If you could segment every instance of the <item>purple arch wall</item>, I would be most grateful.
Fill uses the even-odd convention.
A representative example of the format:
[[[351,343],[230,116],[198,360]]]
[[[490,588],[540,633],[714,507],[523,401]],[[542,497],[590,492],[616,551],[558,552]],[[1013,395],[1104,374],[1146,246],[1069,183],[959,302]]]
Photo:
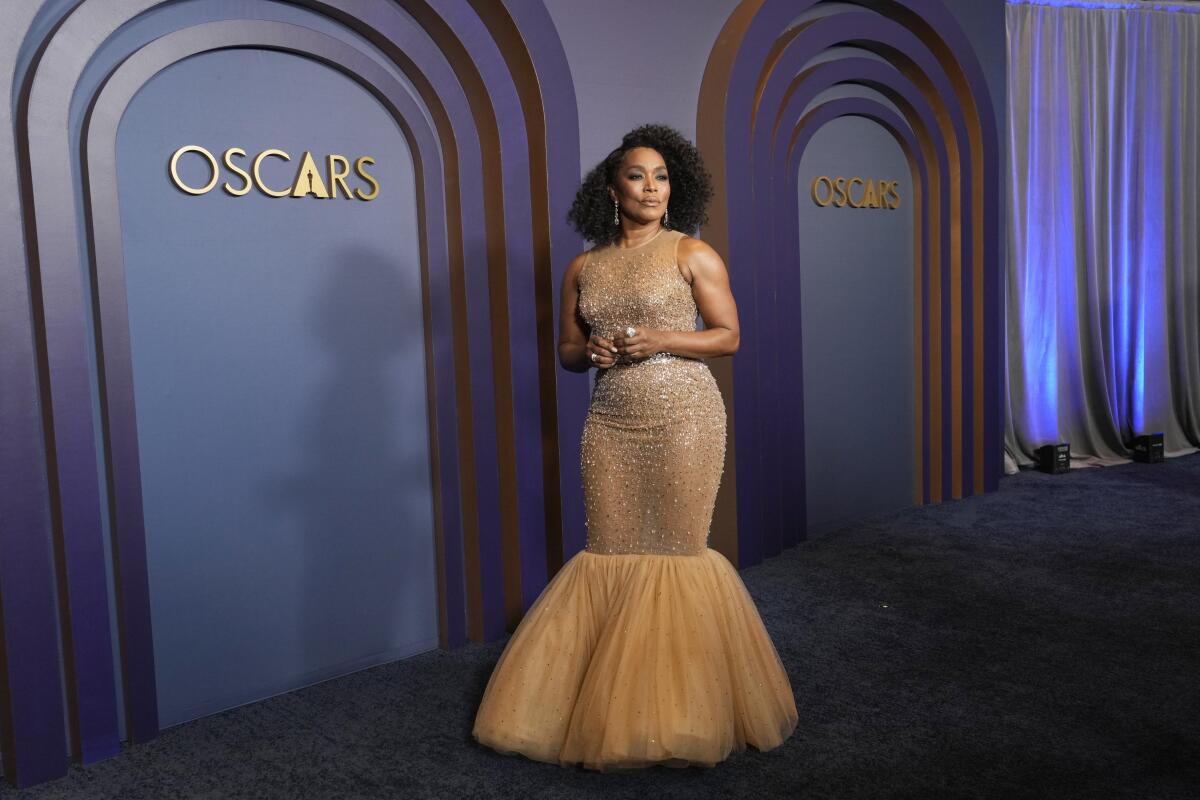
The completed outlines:
[[[18,203],[6,198],[3,218],[5,330],[2,414],[5,471],[0,493],[5,520],[20,520],[20,534],[0,538],[0,610],[4,622],[1,736],[7,779],[22,786],[62,775],[72,755],[87,764],[118,752],[116,681],[123,682],[129,737],[142,742],[158,734],[133,396],[117,199],[112,193],[117,125],[133,93],[157,72],[191,53],[230,47],[281,49],[324,62],[348,74],[375,95],[396,118],[416,154],[437,551],[440,637],[444,646],[498,638],[514,625],[556,568],[583,543],[576,435],[587,404],[586,385],[558,383],[552,313],[560,271],[582,244],[564,220],[579,175],[574,91],[556,33],[543,6],[521,2],[472,4],[437,0],[365,5],[346,0],[297,4],[356,33],[385,55],[415,85],[423,110],[372,57],[339,39],[285,23],[242,20],[186,26],[134,49],[89,101],[82,131],[71,131],[70,104],[90,59],[127,22],[171,5],[155,0],[104,0],[38,10],[25,3],[0,36],[0,62],[15,81],[5,85],[0,153],[18,172],[22,190]],[[92,429],[84,308],[91,302],[97,311],[105,484],[97,473],[97,432]],[[102,490],[110,499],[119,625],[118,642],[110,639],[100,508]],[[60,678],[55,593],[61,593],[65,674]],[[81,267],[92,271],[97,296],[88,298],[80,279]],[[70,144],[74,132],[85,145],[77,160]],[[82,196],[81,218],[64,198]],[[112,672],[114,646],[122,655],[120,674]],[[89,235],[82,243],[75,232],[81,220]],[[66,683],[67,726],[59,698]]]
[[[955,18],[937,0],[860,0],[852,10],[842,3],[745,0],[730,17],[708,61],[698,112],[699,143],[719,185],[715,222],[704,234],[729,261],[734,289],[745,306],[746,343],[723,385],[735,409],[736,488],[720,499],[719,515],[731,521],[719,546],[742,566],[754,563],[803,537],[804,460],[783,455],[804,451],[803,423],[786,430],[769,430],[783,399],[802,396],[803,366],[755,343],[776,341],[781,324],[777,297],[796,298],[804,254],[797,251],[796,171],[799,157],[814,129],[838,115],[868,116],[896,135],[922,188],[915,241],[916,396],[915,503],[936,502],[995,489],[1000,474],[1001,406],[998,140],[994,112],[980,66]],[[883,93],[902,112],[903,120],[842,100],[819,102],[820,91],[837,84],[859,84]],[[879,58],[857,57],[845,47],[869,51]]]

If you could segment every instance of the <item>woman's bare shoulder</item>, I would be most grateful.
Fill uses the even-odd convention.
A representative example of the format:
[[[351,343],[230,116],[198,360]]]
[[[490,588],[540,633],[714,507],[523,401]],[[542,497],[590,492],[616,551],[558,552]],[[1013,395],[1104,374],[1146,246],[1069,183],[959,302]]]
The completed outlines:
[[[700,239],[683,234],[677,244],[676,257],[679,265],[689,279],[696,273],[709,274],[714,271],[724,271],[724,262],[720,255],[712,246]]]

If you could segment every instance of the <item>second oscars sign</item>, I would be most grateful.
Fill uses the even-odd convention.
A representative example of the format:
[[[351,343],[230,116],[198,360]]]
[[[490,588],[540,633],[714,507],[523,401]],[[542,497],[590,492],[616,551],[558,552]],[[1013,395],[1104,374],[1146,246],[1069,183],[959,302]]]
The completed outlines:
[[[897,210],[900,206],[899,181],[864,179],[860,177],[845,178],[841,177],[818,176],[811,184],[811,195],[815,204],[821,207],[833,206],[840,208]]]

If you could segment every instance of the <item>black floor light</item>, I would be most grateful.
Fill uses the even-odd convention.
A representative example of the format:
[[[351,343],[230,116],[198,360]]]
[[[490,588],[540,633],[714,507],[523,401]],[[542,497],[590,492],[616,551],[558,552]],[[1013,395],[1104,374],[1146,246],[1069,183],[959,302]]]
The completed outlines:
[[[1164,457],[1163,434],[1160,432],[1135,436],[1130,446],[1135,461],[1150,463],[1162,462]]]
[[[1070,443],[1046,444],[1035,451],[1037,458],[1037,468],[1041,471],[1051,474],[1067,473],[1070,469]]]

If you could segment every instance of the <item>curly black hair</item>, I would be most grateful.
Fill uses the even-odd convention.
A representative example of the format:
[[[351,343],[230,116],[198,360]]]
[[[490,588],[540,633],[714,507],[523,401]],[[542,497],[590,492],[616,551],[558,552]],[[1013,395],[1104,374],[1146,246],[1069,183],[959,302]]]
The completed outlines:
[[[711,178],[696,147],[674,128],[659,124],[647,124],[636,128],[625,135],[620,146],[589,172],[580,185],[567,219],[583,237],[597,246],[613,243],[621,233],[621,226],[613,224],[612,201],[607,190],[616,178],[616,173],[626,152],[637,147],[652,148],[660,154],[666,163],[671,189],[669,204],[669,222],[671,228],[691,234],[707,221],[706,209],[713,192]]]

